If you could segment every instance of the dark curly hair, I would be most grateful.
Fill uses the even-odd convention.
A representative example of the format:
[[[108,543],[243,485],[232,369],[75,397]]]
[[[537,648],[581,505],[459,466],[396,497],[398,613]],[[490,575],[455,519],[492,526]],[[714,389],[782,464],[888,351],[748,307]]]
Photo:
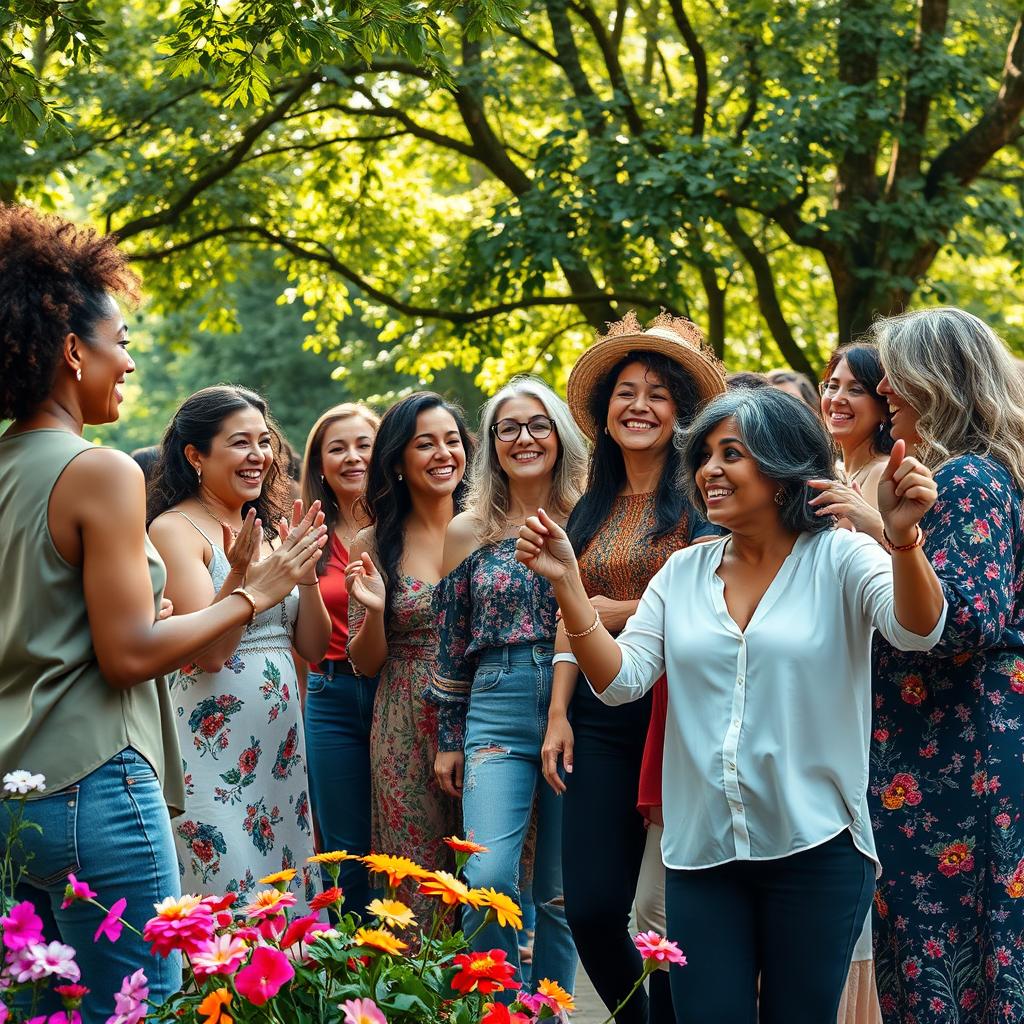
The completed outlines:
[[[246,388],[230,385],[217,385],[202,389],[185,400],[171,419],[160,445],[160,457],[153,471],[147,494],[147,526],[160,515],[198,493],[199,486],[196,471],[185,456],[185,447],[190,444],[204,454],[210,453],[212,439],[220,432],[224,420],[233,413],[253,407],[262,414],[268,426],[274,458],[258,499],[243,506],[243,518],[252,507],[261,521],[264,535],[269,541],[277,537],[277,524],[281,516],[291,515],[291,492],[280,431],[270,415],[266,401],[258,394]]]
[[[0,204],[0,419],[24,419],[32,413],[52,390],[66,336],[73,332],[87,343],[97,321],[108,314],[107,297],[113,295],[136,302],[140,294],[140,278],[128,265],[126,255],[118,248],[116,239],[54,216],[44,216],[25,206]]]

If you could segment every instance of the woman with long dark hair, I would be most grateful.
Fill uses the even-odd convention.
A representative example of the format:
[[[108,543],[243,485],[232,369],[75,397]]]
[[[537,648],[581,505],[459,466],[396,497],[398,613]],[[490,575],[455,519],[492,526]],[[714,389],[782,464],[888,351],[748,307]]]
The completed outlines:
[[[429,868],[447,868],[452,858],[442,838],[459,830],[458,804],[442,791],[432,771],[438,736],[437,710],[423,698],[438,646],[438,625],[430,601],[441,575],[445,530],[462,503],[466,488],[464,477],[472,441],[459,410],[433,392],[417,392],[396,403],[382,417],[370,463],[365,505],[371,524],[354,541],[347,576],[349,592],[349,660],[359,675],[379,677],[370,740],[373,803],[372,846],[376,852],[405,856]],[[413,905],[421,922],[429,922],[429,899],[413,897]]]
[[[171,702],[163,676],[260,612],[272,607],[315,562],[321,541],[308,519],[271,557],[251,568],[245,582],[213,607],[171,617],[163,593],[166,569],[145,531],[145,489],[142,471],[128,455],[84,440],[83,426],[117,421],[126,377],[134,371],[124,317],[114,297],[137,299],[140,283],[113,238],[28,209],[0,205],[0,418],[13,421],[0,439],[0,576],[10,592],[0,606],[0,774],[22,769],[45,776],[45,790],[28,793],[19,845],[0,854],[11,858],[19,879],[14,898],[33,902],[47,941],[72,944],[83,982],[92,992],[80,1009],[85,1024],[98,1024],[115,1014],[114,997],[125,975],[144,967],[152,1003],[161,1004],[181,986],[181,956],[160,957],[128,929],[116,944],[93,942],[104,912],[89,904],[63,904],[69,870],[88,883],[106,907],[125,897],[124,918],[140,931],[156,902],[180,892],[170,818],[184,808],[185,794]],[[19,1010],[44,1015],[64,1013],[53,990],[23,993]],[[10,801],[0,801],[0,837],[7,837]]]
[[[319,661],[327,647],[331,623],[321,598],[314,563],[290,595],[209,647],[176,674],[171,686],[187,784],[185,815],[174,827],[183,887],[186,892],[234,892],[244,901],[262,876],[291,868],[297,872],[290,884],[301,908],[314,895],[312,830],[299,693],[292,648],[307,661]],[[180,613],[215,605],[244,581],[251,562],[269,556],[290,515],[294,523],[301,517],[301,502],[291,503],[291,486],[281,454],[280,437],[263,398],[246,388],[223,385],[200,390],[182,403],[163,436],[160,460],[149,489],[150,536],[168,567],[167,591]]]
[[[679,454],[673,439],[692,419],[701,403],[725,390],[722,369],[704,347],[701,333],[690,321],[661,315],[645,331],[631,313],[582,355],[572,370],[567,389],[569,406],[579,426],[594,443],[586,489],[565,527],[579,558],[584,586],[607,628],[616,634],[635,610],[646,585],[672,552],[704,535],[717,536],[719,531],[696,514],[679,483]],[[582,962],[609,1011],[627,996],[642,965],[629,933],[630,912],[635,897],[641,931],[665,912],[650,912],[651,894],[637,891],[646,847],[651,845],[655,876],[664,873],[656,847],[661,831],[661,758],[650,758],[652,785],[642,786],[648,728],[664,730],[664,680],[658,682],[661,716],[656,723],[652,717],[653,692],[629,707],[607,708],[593,693],[574,665],[558,654],[544,746],[545,776],[556,792],[564,792],[563,854],[566,912]],[[673,1020],[667,970],[658,970],[650,978],[650,1004],[641,990],[617,1017],[619,1024]],[[559,773],[560,758],[568,775]]]
[[[318,564],[319,588],[332,623],[330,644],[322,660],[310,668],[304,707],[304,718],[311,801],[322,849],[364,855],[370,852],[371,818],[370,734],[377,678],[357,677],[348,659],[348,597],[345,575],[356,534],[367,524],[363,500],[379,416],[362,403],[343,403],[325,411],[311,429],[306,444],[301,480],[303,502],[321,501],[330,538]],[[366,869],[358,860],[348,860],[340,864],[340,881],[348,906],[361,913],[371,899]]]

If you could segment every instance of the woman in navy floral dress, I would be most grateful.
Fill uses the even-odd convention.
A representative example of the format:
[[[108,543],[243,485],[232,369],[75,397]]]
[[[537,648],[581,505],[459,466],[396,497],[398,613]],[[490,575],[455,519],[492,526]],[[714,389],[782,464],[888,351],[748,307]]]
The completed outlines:
[[[929,654],[900,653],[879,638],[875,648],[875,703],[870,786],[873,825],[883,870],[875,901],[875,959],[880,1002],[886,1024],[945,1022],[988,1024],[1024,1020],[1024,682],[1024,388],[1002,343],[979,319],[958,310],[940,308],[882,321],[875,327],[887,376],[880,387],[893,409],[892,435],[917,445],[917,454],[934,467],[939,499],[922,521],[926,550],[945,592],[950,610],[942,640]],[[960,388],[955,402],[949,398],[949,380]]]

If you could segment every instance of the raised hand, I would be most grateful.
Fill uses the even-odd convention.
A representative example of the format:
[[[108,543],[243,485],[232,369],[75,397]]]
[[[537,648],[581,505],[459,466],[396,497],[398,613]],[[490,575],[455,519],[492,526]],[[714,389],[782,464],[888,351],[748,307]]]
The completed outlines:
[[[279,546],[269,556],[250,566],[246,583],[247,588],[256,600],[259,612],[276,604],[288,594],[297,583],[309,578],[310,574],[315,572],[315,565],[322,549],[327,542],[327,531],[320,508],[320,502],[316,501],[296,525],[289,530]]]
[[[350,561],[346,569],[346,583],[349,594],[370,612],[382,613],[385,607],[386,589],[384,582],[368,553],[364,551],[360,558]]]
[[[233,573],[244,581],[251,564],[258,561],[262,538],[262,522],[257,519],[255,509],[249,509],[241,529],[236,536],[226,524],[221,523],[222,531],[223,548]]]
[[[900,546],[914,542],[916,533],[915,528],[937,499],[937,488],[930,470],[917,459],[906,455],[906,444],[902,439],[896,441],[878,486],[878,497],[879,509],[889,540],[895,545]]]
[[[303,501],[296,499],[293,504],[292,514],[290,524],[286,517],[282,517],[278,523],[278,533],[282,543],[286,540],[290,532],[297,529],[303,518]],[[315,560],[304,578],[298,581],[301,585],[311,585],[317,583],[316,563]],[[313,518],[312,527],[316,529],[325,522],[325,515],[322,510],[318,510],[318,514]]]
[[[559,582],[569,574],[578,571],[575,554],[565,531],[542,509],[538,509],[537,515],[529,517],[520,529],[516,547],[516,559],[553,583]]]

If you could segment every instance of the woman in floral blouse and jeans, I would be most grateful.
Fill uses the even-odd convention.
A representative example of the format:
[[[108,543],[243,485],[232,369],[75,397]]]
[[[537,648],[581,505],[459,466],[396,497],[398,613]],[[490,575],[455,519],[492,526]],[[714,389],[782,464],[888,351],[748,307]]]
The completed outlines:
[[[538,913],[532,973],[573,989],[577,958],[563,906],[561,875],[561,804],[542,780],[541,750],[551,694],[553,642],[556,630],[556,604],[549,584],[515,561],[516,532],[523,515],[547,506],[563,523],[578,499],[586,457],[585,444],[563,401],[539,381],[519,377],[496,394],[483,409],[480,431],[482,441],[474,463],[467,511],[452,520],[445,540],[444,576],[434,595],[440,639],[436,669],[427,697],[440,705],[439,750],[435,766],[439,782],[452,796],[462,796],[465,833],[490,851],[472,858],[466,868],[467,881],[474,887],[491,887],[519,898],[519,863],[536,797],[538,829],[533,894]],[[517,971],[520,965],[515,933],[491,923],[474,938],[475,949],[503,948]],[[463,930],[471,936],[483,922],[485,911],[466,909]]]

